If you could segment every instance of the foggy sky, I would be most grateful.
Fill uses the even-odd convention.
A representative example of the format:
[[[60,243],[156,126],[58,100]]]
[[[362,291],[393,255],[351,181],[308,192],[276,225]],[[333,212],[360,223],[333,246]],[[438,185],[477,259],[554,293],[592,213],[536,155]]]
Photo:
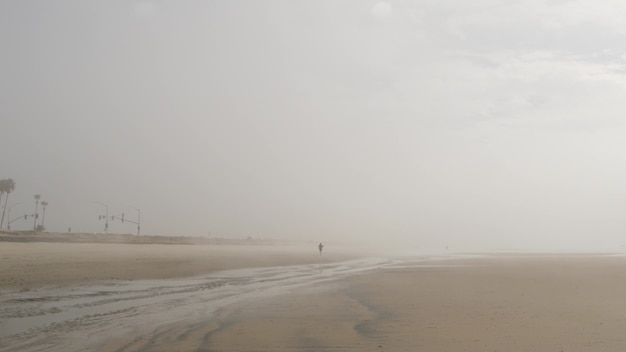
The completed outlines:
[[[622,248],[626,241],[626,19],[626,4],[621,1],[497,0],[347,1],[7,1],[0,3],[0,178],[14,178],[17,187],[11,196],[12,215],[34,211],[34,193],[49,201],[45,226],[51,231],[103,232],[99,202],[108,204],[110,215],[138,216],[129,205],[142,209],[143,233],[162,235],[199,235],[320,240],[400,241],[412,246],[463,249],[555,248]],[[134,224],[111,223],[111,232],[133,233]],[[32,219],[12,224],[16,230],[32,227]]]

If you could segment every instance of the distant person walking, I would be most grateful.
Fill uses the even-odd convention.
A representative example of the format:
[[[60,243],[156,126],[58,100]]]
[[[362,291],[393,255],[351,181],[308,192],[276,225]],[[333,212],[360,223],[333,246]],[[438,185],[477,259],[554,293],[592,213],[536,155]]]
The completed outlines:
[[[320,256],[321,256],[324,245],[320,242],[318,246],[320,254]]]

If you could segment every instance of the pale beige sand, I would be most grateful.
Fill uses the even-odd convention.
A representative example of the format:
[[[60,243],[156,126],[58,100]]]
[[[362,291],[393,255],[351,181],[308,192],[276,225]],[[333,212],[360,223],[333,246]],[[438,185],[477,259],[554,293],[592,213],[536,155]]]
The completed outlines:
[[[84,243],[28,243],[0,242],[0,288],[28,290],[44,286],[88,283],[100,280],[160,279],[193,276],[215,271],[247,267],[273,266],[331,262],[357,257],[358,254],[326,249],[323,255],[319,256],[316,243],[309,246],[217,245],[140,244]]]
[[[151,346],[142,345],[141,351],[168,351],[172,345],[181,351],[524,351],[626,351],[626,258],[561,256],[555,257],[500,258],[463,261],[464,266],[385,270],[354,277],[350,280],[324,289],[313,289],[224,309],[218,317],[197,325],[186,335],[172,331],[173,335],[166,332]]]
[[[626,257],[606,256],[537,256],[499,257],[436,262],[431,267],[383,269],[320,286],[296,289],[280,295],[245,301],[224,308],[213,315],[171,325],[160,326],[149,335],[112,337],[99,351],[433,351],[624,351],[626,345]],[[84,277],[95,279],[187,276],[213,270],[245,266],[315,262],[342,258],[330,255],[319,257],[314,250],[305,249],[301,251],[241,247],[61,244],[40,243],[13,244],[1,243],[0,248],[1,267],[0,277],[5,286],[16,287],[12,281],[22,279],[20,285],[38,285],[80,281]]]

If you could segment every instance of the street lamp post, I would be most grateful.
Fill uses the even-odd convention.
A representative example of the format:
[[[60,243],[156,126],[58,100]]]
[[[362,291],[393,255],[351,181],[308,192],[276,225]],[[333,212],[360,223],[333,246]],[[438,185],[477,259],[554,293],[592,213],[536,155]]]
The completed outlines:
[[[41,203],[43,210],[42,222],[41,223],[42,229],[44,226],[46,210],[46,206],[48,205],[48,202],[46,201],[42,201]]]
[[[141,210],[133,206],[127,206],[129,207],[136,210],[138,213],[137,230],[137,235],[140,235],[140,231],[141,217]]]
[[[93,203],[95,203],[101,205],[105,207],[105,217],[104,215],[105,221],[105,227],[104,229],[105,233],[108,233],[108,205],[105,204],[101,202],[94,201]],[[100,219],[104,216],[100,215],[99,216]]]
[[[38,215],[38,209],[39,201],[41,197],[41,195],[37,194],[33,196],[36,201],[36,206],[35,210],[34,219],[33,231],[35,231],[36,233],[37,227],[36,227]]]

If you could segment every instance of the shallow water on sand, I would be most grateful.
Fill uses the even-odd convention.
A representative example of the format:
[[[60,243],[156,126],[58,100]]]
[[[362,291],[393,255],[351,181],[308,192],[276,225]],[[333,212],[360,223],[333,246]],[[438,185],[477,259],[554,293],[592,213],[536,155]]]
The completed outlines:
[[[0,351],[76,351],[95,347],[111,340],[135,335],[144,336],[166,325],[190,323],[199,319],[207,319],[220,308],[248,299],[277,294],[302,287],[336,280],[349,275],[385,268],[415,267],[434,259],[445,259],[441,257],[394,257],[390,258],[368,258],[337,263],[243,269],[224,271],[194,278],[163,280],[146,280],[106,282],[96,285],[41,289],[29,292],[3,291],[0,295]]]

